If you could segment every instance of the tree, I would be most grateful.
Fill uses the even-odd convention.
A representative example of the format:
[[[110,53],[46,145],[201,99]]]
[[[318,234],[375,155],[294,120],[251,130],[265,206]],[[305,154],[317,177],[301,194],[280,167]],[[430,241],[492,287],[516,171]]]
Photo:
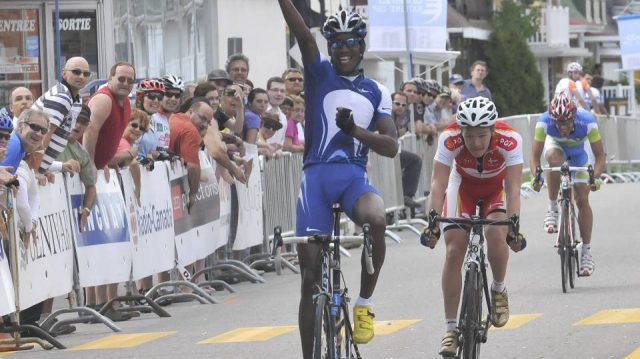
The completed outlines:
[[[545,109],[543,82],[533,54],[528,46],[527,39],[537,31],[537,15],[527,12],[525,6],[510,0],[503,0],[501,9],[494,16],[494,30],[490,36],[485,53],[489,69],[489,74],[486,79],[486,84],[492,92],[492,96],[501,117],[520,114],[539,113]]]

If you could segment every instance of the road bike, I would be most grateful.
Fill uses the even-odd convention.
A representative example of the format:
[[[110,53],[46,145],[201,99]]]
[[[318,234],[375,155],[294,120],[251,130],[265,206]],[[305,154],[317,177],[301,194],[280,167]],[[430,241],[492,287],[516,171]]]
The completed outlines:
[[[469,233],[469,240],[464,267],[464,282],[458,323],[459,343],[457,358],[464,359],[475,359],[480,357],[480,345],[487,342],[487,333],[491,325],[490,317],[491,299],[487,280],[484,244],[484,226],[491,225],[503,225],[514,226],[514,218],[499,220],[484,219],[480,217],[482,202],[476,204],[476,214],[468,218],[441,217],[433,209],[429,215],[429,225],[431,231],[439,223],[455,224]],[[487,315],[483,318],[483,294],[486,300]]]
[[[560,185],[558,197],[559,209],[557,239],[556,246],[561,262],[561,279],[563,292],[567,293],[567,284],[572,290],[575,286],[575,282],[576,276],[580,276],[578,248],[580,241],[576,228],[577,219],[573,197],[573,193],[572,189],[573,185],[572,173],[585,172],[589,174],[589,184],[593,184],[594,181],[593,168],[590,164],[587,168],[570,166],[567,159],[561,166],[553,167],[544,167],[538,166],[536,169],[536,179],[538,183],[542,183],[542,172],[560,172]]]
[[[341,208],[336,204],[333,208],[334,217],[333,234],[325,235],[315,235],[304,237],[287,237],[283,239],[280,227],[276,227],[274,234],[274,255],[276,259],[283,244],[304,243],[320,245],[321,251],[321,282],[317,287],[313,299],[315,307],[313,359],[362,359],[361,355],[356,344],[353,339],[353,330],[350,319],[348,287],[341,285],[344,281],[340,263],[341,243],[363,243],[363,247],[366,269],[369,274],[374,274],[372,259],[372,244],[370,236],[370,227],[367,223],[362,226],[362,236],[340,236],[340,226]]]

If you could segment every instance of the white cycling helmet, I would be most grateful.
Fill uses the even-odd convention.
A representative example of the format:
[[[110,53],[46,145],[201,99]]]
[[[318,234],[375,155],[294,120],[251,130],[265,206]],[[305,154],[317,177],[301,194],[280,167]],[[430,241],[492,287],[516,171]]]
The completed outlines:
[[[487,127],[494,126],[497,120],[498,116],[494,103],[490,100],[484,97],[475,97],[466,100],[459,105],[457,110],[456,117],[457,123],[462,127]]]
[[[162,80],[166,89],[176,89],[181,91],[182,93],[184,90],[184,84],[181,78],[173,75],[167,75],[162,78]]]
[[[575,62],[571,62],[573,63],[569,63],[567,67],[567,72],[581,72],[583,68],[582,67],[579,63]]]
[[[322,33],[325,38],[330,41],[339,33],[352,33],[362,39],[367,35],[367,25],[363,18],[358,13],[352,12],[350,13],[345,10],[340,10],[338,13],[327,18],[322,28]]]

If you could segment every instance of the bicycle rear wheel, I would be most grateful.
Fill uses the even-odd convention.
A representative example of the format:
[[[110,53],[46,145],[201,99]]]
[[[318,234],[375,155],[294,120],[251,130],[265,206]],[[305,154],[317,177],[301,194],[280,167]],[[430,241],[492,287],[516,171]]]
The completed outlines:
[[[481,343],[479,335],[479,331],[481,327],[482,315],[482,284],[480,278],[480,274],[475,263],[472,263],[466,272],[463,293],[463,297],[459,323],[461,334],[461,344],[459,348],[458,358],[463,359],[474,359],[479,358],[480,346]]]
[[[313,359],[340,359],[336,357],[335,342],[335,327],[330,314],[331,309],[326,296],[322,295],[317,297],[315,310]]]

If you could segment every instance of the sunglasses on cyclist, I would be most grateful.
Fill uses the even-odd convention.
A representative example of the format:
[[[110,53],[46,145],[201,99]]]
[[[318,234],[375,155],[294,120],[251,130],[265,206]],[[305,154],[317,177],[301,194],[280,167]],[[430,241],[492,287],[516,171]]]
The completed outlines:
[[[90,77],[92,72],[79,69],[66,69],[66,71],[69,71],[76,76],[80,76],[82,75],[85,77]]]
[[[341,40],[337,40],[330,42],[330,46],[332,50],[336,50],[341,48],[345,45],[349,48],[356,48],[360,46],[360,42],[361,40],[357,38],[347,38],[349,39]]]
[[[6,133],[0,133],[0,140],[4,140],[8,141],[10,138],[10,134]]]
[[[27,123],[27,124],[31,129],[32,130],[36,132],[40,132],[42,135],[46,135],[48,133],[49,129],[45,127],[43,127],[34,123]]]
[[[161,101],[163,99],[164,95],[163,93],[151,92],[146,95],[148,99],[152,101],[155,100]]]
[[[180,93],[176,93],[166,92],[164,95],[165,97],[170,98],[174,98],[178,99],[181,98],[181,94]]]
[[[121,76],[117,78],[118,81],[123,84],[126,82],[126,84],[131,85],[135,82],[135,79],[126,77],[125,76]]]
[[[405,107],[408,105],[406,103],[394,102],[392,103],[396,106]]]
[[[555,121],[556,128],[557,127],[561,127],[566,128],[564,127],[569,127],[573,126],[574,122],[573,120],[564,120],[562,121]]]

